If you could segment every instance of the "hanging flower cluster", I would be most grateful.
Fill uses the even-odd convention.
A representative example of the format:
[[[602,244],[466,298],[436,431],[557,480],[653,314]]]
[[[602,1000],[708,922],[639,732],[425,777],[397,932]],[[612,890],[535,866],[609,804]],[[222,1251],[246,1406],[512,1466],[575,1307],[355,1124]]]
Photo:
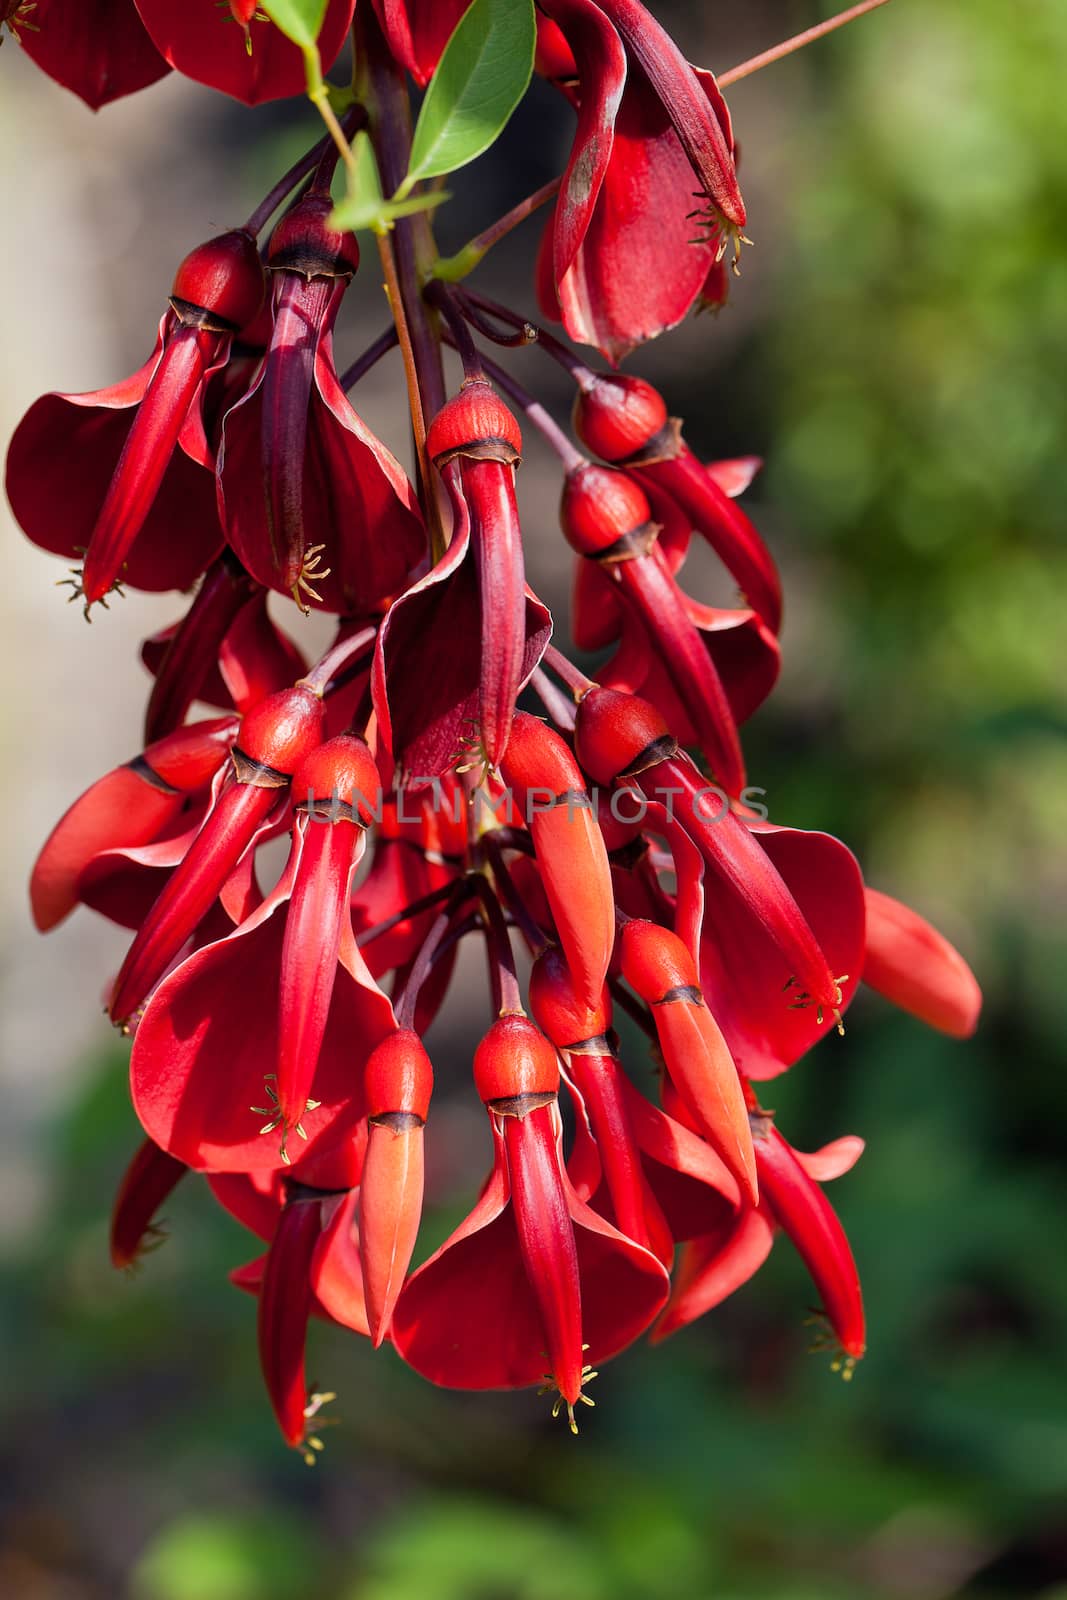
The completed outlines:
[[[283,1438],[311,1458],[320,1445],[303,1363],[312,1313],[393,1348],[432,1383],[473,1390],[544,1384],[572,1425],[598,1366],[646,1332],[659,1341],[717,1305],[752,1277],[782,1231],[808,1266],[838,1365],[848,1376],[867,1342],[856,1262],[823,1186],[853,1166],[863,1141],[842,1136],[810,1155],[793,1149],[758,1092],[841,1024],[861,979],[930,1025],[962,1038],[975,1028],[981,997],[963,960],[919,915],[870,887],[844,843],[768,819],[749,785],[740,728],[771,692],[779,670],[780,580],[767,546],[738,502],[759,461],[700,461],[656,389],[613,368],[625,353],[726,292],[726,268],[747,226],[730,119],[714,78],[692,68],[638,0],[542,0],[536,19],[537,66],[578,114],[567,171],[446,263],[437,257],[411,135],[406,72],[449,132],[446,76],[457,105],[501,27],[535,26],[530,0],[265,6],[208,0],[41,0],[4,8],[9,30],[40,67],[96,107],[176,69],[250,103],[301,91],[308,51],[271,19],[317,11],[318,59],[328,67],[354,25],[354,90],[316,96],[331,129],[240,226],[197,246],[179,266],[146,365],[111,389],[37,399],[10,441],[6,490],[26,536],[70,563],[72,592],[90,618],[118,590],[195,590],[175,624],[143,643],[151,686],[141,751],[78,798],[47,839],[32,875],[33,916],[47,931],[83,902],[133,934],[107,998],[111,1020],[132,1039],[131,1094],[144,1133],[113,1210],[112,1259],[129,1267],[151,1242],[160,1205],[188,1171],[264,1245],[232,1278],[258,1300],[258,1351]],[[435,1069],[423,1039],[448,1000],[457,950],[471,940],[486,953],[485,1031],[472,1057],[473,1090],[486,1108],[488,1169],[466,1221],[415,1270]],[[546,438],[561,462],[560,526],[574,556],[573,642],[599,664],[589,677],[550,641],[553,620],[524,577],[520,415]],[[351,181],[361,140],[375,178],[365,198],[394,313],[390,329],[339,376],[333,327],[359,272],[360,250],[330,192],[339,155]],[[554,198],[536,273],[541,308],[612,364],[606,370],[461,280],[498,237]],[[347,391],[399,342],[415,433],[415,481],[354,409]],[[569,372],[575,391],[572,438],[484,345],[534,346]],[[733,606],[712,608],[686,590],[685,566],[694,533],[706,540],[739,591]],[[275,595],[336,619],[336,638],[315,662],[299,646],[300,616]],[[263,848],[281,838],[289,855],[272,883]],[[442,347],[457,351],[463,376],[450,395]],[[464,55],[464,29],[490,43]]]

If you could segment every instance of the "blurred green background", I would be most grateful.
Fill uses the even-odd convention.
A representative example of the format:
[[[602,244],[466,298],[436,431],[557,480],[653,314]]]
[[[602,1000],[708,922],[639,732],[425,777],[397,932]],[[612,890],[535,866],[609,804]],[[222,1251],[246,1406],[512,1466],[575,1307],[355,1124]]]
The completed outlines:
[[[71,1015],[69,991],[94,996],[109,968],[88,917],[76,943],[29,946],[21,888],[34,843],[69,796],[136,745],[137,670],[83,629],[19,635],[29,605],[55,606],[46,557],[21,553],[7,645],[7,670],[45,678],[52,742],[34,745],[25,698],[4,710],[3,747],[16,782],[53,784],[5,858],[5,1091],[11,1162],[3,1189],[0,1593],[18,1600],[290,1600],[949,1600],[957,1595],[1067,1599],[1067,1179],[1063,1173],[1067,775],[1063,456],[1067,424],[1067,9],[1060,0],[894,0],[884,10],[731,91],[755,242],[729,306],[629,363],[662,384],[704,454],[766,457],[750,504],[786,572],[784,682],[749,731],[750,767],[777,820],[841,833],[875,884],[915,904],[957,941],[979,973],[989,1003],[976,1041],[952,1045],[871,998],[768,1098],[802,1148],[854,1131],[869,1142],[860,1166],[831,1192],[853,1240],[868,1299],[871,1352],[847,1387],[806,1351],[809,1284],[786,1243],[748,1290],[662,1348],[637,1348],[607,1368],[578,1441],[549,1420],[543,1399],[443,1394],[338,1331],[314,1328],[309,1372],[341,1395],[322,1465],[310,1472],[276,1440],[256,1369],[253,1305],[224,1281],[255,1246],[189,1182],[166,1207],[170,1239],[134,1281],[113,1277],[105,1259],[111,1189],[135,1141],[120,1052],[109,1045],[91,999]],[[102,385],[141,360],[175,258],[206,232],[244,212],[314,125],[301,107],[251,114],[174,83],[91,118],[8,47],[0,55],[6,183],[24,219],[4,280],[23,295],[29,260],[45,281],[54,327],[22,318],[4,392],[6,430],[42,388]],[[559,167],[568,125],[545,87],[440,220],[446,249]],[[696,60],[723,68],[834,10],[820,0],[657,7]],[[566,569],[537,453],[527,470],[534,582],[560,605]],[[122,248],[92,259],[94,301],[65,242],[81,161],[91,163],[89,239],[120,227]],[[482,282],[526,309],[535,224],[487,264]],[[485,1146],[458,1109],[436,1123],[480,1178]],[[118,625],[131,641],[177,608],[132,596]],[[371,268],[351,336],[376,333],[384,315]],[[93,316],[106,370],[63,351]],[[89,717],[93,743],[64,766],[60,731]],[[455,1157],[435,1186],[442,1214],[462,1206]],[[540,365],[528,368],[564,412],[566,393]]]

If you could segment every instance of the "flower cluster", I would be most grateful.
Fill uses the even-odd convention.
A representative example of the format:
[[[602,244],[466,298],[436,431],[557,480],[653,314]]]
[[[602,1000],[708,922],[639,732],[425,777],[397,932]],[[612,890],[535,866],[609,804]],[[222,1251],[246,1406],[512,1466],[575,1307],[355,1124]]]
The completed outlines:
[[[32,873],[32,913],[46,931],[83,903],[133,933],[107,1008],[132,1043],[131,1094],[144,1135],[114,1205],[112,1258],[129,1267],[151,1243],[159,1206],[189,1171],[264,1245],[233,1281],[257,1298],[262,1371],[284,1440],[313,1459],[322,1395],[307,1393],[303,1345],[312,1313],[385,1344],[434,1383],[473,1390],[544,1384],[572,1425],[597,1366],[647,1331],[660,1341],[745,1284],[784,1232],[809,1268],[838,1364],[848,1376],[867,1342],[856,1263],[823,1185],[852,1167],[863,1141],[841,1136],[812,1155],[794,1150],[757,1092],[841,1024],[861,980],[934,1027],[964,1037],[975,1027],[981,997],[965,962],[918,914],[868,886],[846,845],[753,808],[739,728],[770,694],[778,674],[782,595],[773,558],[739,501],[759,461],[701,462],[653,386],[613,369],[623,354],[725,292],[724,266],[746,223],[730,119],[714,78],[690,67],[639,0],[542,0],[536,64],[577,112],[575,140],[536,267],[541,307],[613,365],[601,370],[526,317],[438,271],[427,213],[415,209],[378,237],[394,325],[339,376],[332,333],[360,266],[356,238],[337,224],[330,184],[349,137],[368,127],[382,177],[405,169],[408,73],[425,86],[467,6],[378,0],[355,11],[356,90],[333,131],[286,175],[247,222],[193,249],[178,267],[148,361],[111,389],[39,398],[17,428],[7,458],[8,497],[28,538],[72,563],[72,591],[89,617],[117,590],[196,590],[173,626],[143,643],[151,687],[140,753],[96,782],[54,827]],[[302,89],[302,57],[264,10],[233,0],[99,0],[78,28],[67,0],[6,6],[8,28],[42,68],[95,106],[177,69],[250,103]],[[473,1089],[487,1110],[490,1170],[465,1221],[415,1270],[434,1070],[423,1039],[447,1001],[458,947],[472,939],[486,954],[485,1032],[473,1055]],[[517,478],[523,447],[519,414],[546,437],[561,462],[560,526],[575,560],[572,634],[594,677],[551,644],[552,616],[526,583]],[[403,348],[416,446],[415,482],[352,406],[347,391],[398,342]],[[574,379],[573,437],[484,349],[533,345]],[[685,591],[685,565],[694,533],[706,540],[739,590],[735,605],[713,608]],[[335,618],[336,637],[313,663],[276,617],[288,601]],[[329,0],[318,41],[328,66],[353,24],[353,0]],[[470,250],[471,261],[534,207],[525,202]],[[442,346],[458,351],[463,378],[449,395]],[[277,839],[289,841],[280,877],[266,876]]]

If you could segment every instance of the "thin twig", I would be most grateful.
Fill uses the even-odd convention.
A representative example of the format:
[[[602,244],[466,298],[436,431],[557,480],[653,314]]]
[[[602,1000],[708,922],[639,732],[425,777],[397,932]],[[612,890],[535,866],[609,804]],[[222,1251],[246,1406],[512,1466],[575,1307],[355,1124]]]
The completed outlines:
[[[863,0],[858,4],[819,24],[815,25],[727,71],[716,75],[716,80],[720,88],[725,88],[790,55],[865,14],[885,4],[889,0]]]

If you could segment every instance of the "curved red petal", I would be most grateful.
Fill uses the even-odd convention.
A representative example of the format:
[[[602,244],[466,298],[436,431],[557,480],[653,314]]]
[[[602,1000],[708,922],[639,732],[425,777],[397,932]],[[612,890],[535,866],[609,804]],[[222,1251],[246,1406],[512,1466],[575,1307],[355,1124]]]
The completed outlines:
[[[168,63],[186,76],[228,94],[251,106],[305,92],[305,70],[301,53],[262,12],[255,15],[247,32],[235,24],[228,7],[211,0],[137,0],[137,8],[155,46]],[[324,71],[332,65],[344,44],[352,18],[355,0],[329,0],[317,41]]]
[[[171,70],[148,36],[132,0],[36,0],[25,26],[19,28],[15,35],[25,52],[46,74],[84,100],[93,110],[155,82]]]

